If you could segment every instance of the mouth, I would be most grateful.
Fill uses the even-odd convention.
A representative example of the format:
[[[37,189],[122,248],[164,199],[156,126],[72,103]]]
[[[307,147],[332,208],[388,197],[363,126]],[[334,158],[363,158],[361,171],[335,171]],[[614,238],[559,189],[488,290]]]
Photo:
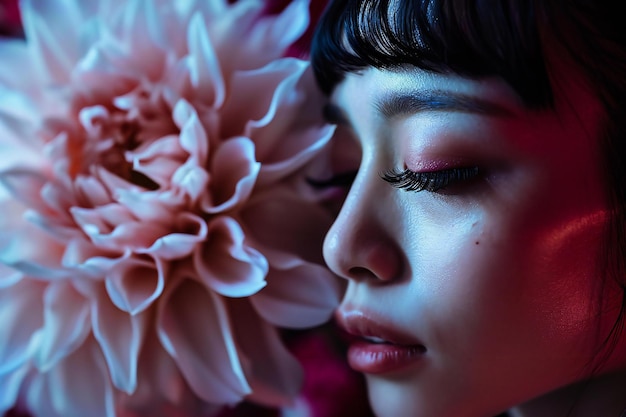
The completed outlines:
[[[423,344],[412,336],[396,328],[382,319],[365,313],[359,310],[339,310],[336,315],[339,325],[348,333],[354,337],[350,344],[348,351],[348,362],[354,370],[369,374],[382,374],[400,371],[423,361],[427,350]]]

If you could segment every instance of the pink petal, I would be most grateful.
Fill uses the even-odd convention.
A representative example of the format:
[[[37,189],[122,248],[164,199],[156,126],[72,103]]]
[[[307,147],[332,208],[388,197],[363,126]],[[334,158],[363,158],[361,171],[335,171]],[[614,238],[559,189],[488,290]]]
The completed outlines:
[[[47,178],[40,173],[31,170],[19,169],[8,170],[0,173],[0,184],[4,186],[15,198],[32,208],[45,212],[47,208],[43,202],[41,196],[41,189],[47,183]]]
[[[258,145],[257,156],[262,165],[260,176],[260,183],[265,184],[274,182],[292,173],[301,167],[319,153],[329,141],[334,131],[334,127],[328,124],[323,120],[320,109],[323,105],[324,99],[318,91],[309,66],[307,62],[295,60],[298,65],[298,71],[283,80],[276,90],[267,113],[262,119],[249,122],[245,133]],[[267,66],[286,66],[295,65],[285,58]],[[285,119],[290,122],[285,124]]]
[[[177,102],[173,112],[173,117],[176,124],[180,130],[180,146],[191,155],[196,165],[204,166],[208,156],[209,148],[209,144],[205,130],[194,108],[186,100],[182,99]]]
[[[28,221],[13,217],[8,217],[0,221],[0,262],[18,270],[32,277],[36,277],[45,280],[49,280],[67,277],[68,273],[60,265],[64,250],[63,245]],[[11,202],[3,202],[3,214],[8,215],[11,211]]]
[[[0,44],[0,60],[3,64],[0,68],[0,85],[8,86],[12,90],[23,92],[29,92],[33,86],[33,82],[36,78],[36,69],[32,67],[32,63],[27,41],[23,39],[15,39],[3,38]],[[15,75],[18,68],[21,76],[17,78]]]
[[[253,32],[249,34],[250,38],[256,41],[266,49],[270,48],[281,51],[285,50],[304,34],[309,24],[310,19],[309,12],[309,4],[310,0],[292,0],[280,15],[267,16],[258,23]]]
[[[25,378],[24,385],[20,390],[25,393],[23,401],[32,415],[37,416],[61,417],[55,410],[52,400],[49,386],[50,384],[49,379],[47,375],[38,375],[33,372]]]
[[[158,335],[164,347],[176,362],[192,390],[205,401],[218,404],[233,404],[242,400],[244,396],[250,393],[250,388],[245,379],[233,340],[227,314],[221,297],[205,289],[201,284],[189,279],[185,279],[176,286],[172,286],[167,294],[161,299],[157,320]]]
[[[211,171],[213,175],[210,182],[209,196],[202,203],[202,208],[208,213],[219,213],[229,210],[246,201],[254,186],[261,165],[255,159],[255,146],[249,139],[241,137],[229,139],[220,146],[214,156]]]
[[[270,269],[267,280],[268,284],[264,289],[250,298],[252,303],[263,318],[277,326],[293,328],[303,328],[315,326],[324,323],[330,319],[334,310],[339,304],[342,293],[342,284],[328,269],[320,265],[303,262],[300,266],[285,270]]]
[[[239,1],[232,4],[228,13],[221,17],[220,23],[211,34],[222,42],[217,43],[218,56],[222,58],[222,67],[227,74],[236,69],[241,69],[245,70],[262,66],[284,55],[286,47],[292,42],[290,37],[295,36],[299,31],[304,32],[306,24],[304,20],[308,21],[308,7],[301,3],[308,0],[298,0],[299,6],[289,8],[290,12],[281,19],[276,16],[261,16],[265,3],[258,1]]]
[[[166,271],[165,266],[161,261],[148,258],[131,257],[122,261],[113,266],[108,274],[105,282],[107,291],[112,302],[120,309],[132,315],[135,315],[145,310],[160,296],[164,288]]]
[[[98,137],[102,135],[101,122],[110,118],[110,113],[107,108],[102,105],[96,105],[82,108],[79,112],[79,120],[82,126],[85,130],[88,137]]]
[[[98,248],[81,236],[82,237],[72,239],[67,243],[62,261],[63,266],[69,269],[78,270],[88,276],[95,278],[102,278],[105,272],[110,270],[115,264],[128,257],[128,253],[121,250],[108,252],[104,251],[100,248]]]
[[[205,245],[199,246],[194,255],[194,266],[198,274],[198,278],[209,288],[227,297],[243,297],[251,295],[257,292],[266,285],[265,279],[268,269],[267,261],[261,253],[245,244],[244,232],[236,221],[228,217],[222,216],[211,220]]]
[[[191,406],[195,401],[189,397],[191,393],[173,358],[163,349],[156,335],[155,329],[149,329],[144,343],[145,347],[140,355],[137,389],[129,396],[123,400],[125,404],[140,411],[140,415],[152,416],[159,415],[159,409],[163,407],[163,401],[182,406],[186,399]]]
[[[87,208],[73,207],[69,210],[75,222],[87,235],[98,234],[107,234],[112,232],[117,225],[132,222],[136,222],[136,219],[128,209],[120,204],[112,203],[104,206],[100,206],[95,208]]]
[[[0,82],[0,95],[2,99],[0,103],[0,140],[5,156],[11,155],[15,157],[2,161],[1,169],[5,170],[9,167],[24,164],[25,160],[30,160],[28,166],[37,167],[45,164],[41,157],[41,143],[37,128],[39,121],[36,94],[28,95],[25,90],[18,87],[7,88]],[[3,70],[11,71],[7,68],[0,67],[0,81],[3,75]],[[0,41],[0,59],[2,56],[2,46],[7,46]]]
[[[112,202],[112,196],[100,181],[94,177],[81,175],[75,179],[76,193],[80,196],[81,200],[88,202],[93,207],[102,206]]]
[[[180,146],[178,136],[171,135],[151,143],[150,146],[139,150],[132,157],[133,165],[133,169],[142,173],[154,181],[162,188],[166,188],[170,187],[172,177],[176,170],[184,163],[186,157],[186,153]]]
[[[250,128],[246,128],[246,123],[251,120],[256,121],[263,120],[263,126],[274,117],[276,104],[286,93],[290,93],[293,97],[288,97],[291,104],[294,100],[295,90],[288,92],[286,87],[282,87],[282,94],[278,93],[277,89],[286,82],[294,84],[306,67],[305,62],[294,59],[281,59],[265,66],[244,71],[240,70],[233,73],[229,81],[229,87],[230,93],[221,112],[222,116],[220,135],[227,138],[235,136],[249,135]],[[293,118],[283,115],[278,121],[284,126],[289,125]],[[279,142],[281,138],[268,138],[271,146]],[[260,143],[261,149],[268,145]]]
[[[70,207],[77,205],[76,196],[64,187],[58,184],[49,182],[44,185],[41,191],[41,197],[50,210],[42,213],[50,217],[55,216],[55,222],[62,224],[65,223],[69,224],[72,223],[71,217],[67,212]]]
[[[14,407],[19,392],[29,367],[27,364],[18,369],[8,373],[0,373],[0,415],[2,415],[10,409]]]
[[[326,232],[332,224],[333,218],[320,204],[302,199],[291,189],[286,186],[277,186],[258,193],[245,207],[242,213],[242,223],[247,232],[259,243],[265,247],[275,249],[316,263],[323,264],[322,249],[323,240]]]
[[[200,14],[195,14],[190,21],[188,32],[188,44],[190,55],[190,69],[191,81],[196,91],[196,96],[202,99],[202,101],[213,107],[218,108],[222,105],[226,94],[218,57],[213,46],[205,24]]]
[[[44,296],[44,325],[42,331],[41,345],[35,358],[35,363],[41,372],[46,372],[54,366],[61,360],[77,349],[84,341],[91,331],[91,326],[87,325],[89,318],[89,302],[67,282],[59,282],[49,285]]]
[[[130,249],[136,250],[148,248],[160,237],[169,232],[165,225],[155,223],[148,227],[146,222],[135,220],[125,208],[117,204],[111,204],[93,209],[72,208],[71,212],[78,224],[94,245],[108,252],[118,252]]]
[[[117,190],[117,201],[128,209],[133,214],[136,219],[141,219],[147,222],[159,222],[172,216],[172,211],[178,208],[179,202],[175,201],[168,201],[167,197],[164,193],[156,192],[147,192],[143,190]]]
[[[202,218],[191,213],[181,213],[176,220],[175,230],[182,232],[177,233],[171,233],[159,238],[148,249],[137,249],[137,253],[145,253],[167,260],[171,260],[181,258],[191,254],[198,245],[205,240],[208,230],[206,223]]]
[[[123,22],[121,43],[128,46],[128,50],[133,52],[130,58],[138,68],[152,80],[157,80],[160,74],[159,69],[161,69],[162,63],[159,59],[163,57],[161,46],[165,41],[163,38],[161,27],[164,25],[160,18],[164,13],[157,14],[155,2],[151,1],[138,1],[130,1],[124,9],[125,13]]]
[[[92,167],[90,171],[93,176],[102,182],[104,186],[113,197],[115,199],[119,199],[120,194],[124,192],[127,193],[137,193],[146,192],[143,188],[134,185],[116,175],[97,165]]]
[[[0,262],[0,291],[5,288],[12,286],[22,279],[23,276],[24,275],[12,268],[6,266]]]
[[[130,393],[136,389],[138,357],[145,333],[147,324],[147,317],[145,313],[132,316],[120,310],[111,302],[103,288],[99,292],[92,307],[92,319],[93,333],[101,348],[109,370],[113,384],[121,390]]]
[[[81,417],[90,416],[115,417],[114,400],[114,392],[108,377],[106,365],[99,347],[92,339],[88,339],[78,350],[59,365],[51,369],[48,374],[44,374],[39,378],[46,378],[47,391],[56,415],[52,415],[49,417]],[[38,398],[31,398],[31,402],[36,402]]]
[[[21,9],[21,16],[29,47],[34,54],[35,65],[42,70],[46,69],[46,73],[42,75],[47,82],[54,84],[68,83],[73,63],[71,43],[67,43],[59,39],[59,35],[67,31],[69,26],[65,26],[65,30],[57,31],[52,27],[56,22],[51,18],[57,15],[51,6],[46,7],[45,1],[37,0],[24,0]],[[70,36],[67,41],[72,41]]]
[[[303,373],[298,361],[294,358],[284,346],[277,329],[260,318],[247,300],[233,300],[229,303],[230,311],[236,321],[237,325],[233,326],[236,340],[242,356],[247,357],[245,372],[252,388],[252,394],[247,398],[252,401],[269,406],[279,407],[287,405],[296,397],[302,385]]]
[[[0,290],[0,317],[2,317],[2,326],[0,326],[0,375],[10,372],[20,367],[29,359],[33,352],[34,333],[39,330],[43,324],[43,296],[46,285],[25,278],[14,285]]]
[[[178,168],[171,179],[173,187],[177,187],[190,197],[190,203],[194,204],[198,201],[201,195],[206,191],[207,185],[209,182],[209,175],[204,168],[199,166],[190,158],[186,163]]]

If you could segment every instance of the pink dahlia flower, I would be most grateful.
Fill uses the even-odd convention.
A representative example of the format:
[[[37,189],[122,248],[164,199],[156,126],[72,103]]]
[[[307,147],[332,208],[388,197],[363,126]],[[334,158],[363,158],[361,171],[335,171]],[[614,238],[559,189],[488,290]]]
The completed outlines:
[[[299,389],[302,370],[279,339],[277,327],[306,328],[327,321],[340,296],[340,285],[322,264],[321,240],[332,219],[306,187],[304,174],[333,132],[319,117],[319,101],[307,62],[283,55],[308,26],[308,0],[294,0],[281,14],[263,15],[263,0],[240,0],[231,4],[226,0],[131,0],[125,1],[23,0],[21,11],[26,39],[0,40],[0,389],[0,414],[16,405],[37,417],[201,416],[244,399],[272,406],[284,405]]]

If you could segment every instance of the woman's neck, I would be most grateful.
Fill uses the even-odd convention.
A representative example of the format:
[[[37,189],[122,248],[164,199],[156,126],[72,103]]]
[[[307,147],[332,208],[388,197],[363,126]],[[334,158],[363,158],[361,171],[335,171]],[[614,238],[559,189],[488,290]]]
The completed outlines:
[[[519,406],[510,411],[510,417],[621,417],[626,408],[626,370],[621,372],[604,375],[563,388]]]

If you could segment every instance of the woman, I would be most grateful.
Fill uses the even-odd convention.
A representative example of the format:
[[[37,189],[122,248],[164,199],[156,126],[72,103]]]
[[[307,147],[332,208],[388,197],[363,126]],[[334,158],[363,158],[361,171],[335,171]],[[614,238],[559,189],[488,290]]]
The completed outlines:
[[[356,337],[347,356],[352,367],[366,375],[371,403],[378,417],[490,417],[505,412],[514,417],[619,417],[626,409],[626,340],[624,325],[626,277],[624,236],[626,197],[626,44],[622,8],[612,2],[566,1],[335,0],[329,7],[315,35],[312,60],[320,87],[330,96],[326,116],[337,125],[333,178],[322,185],[340,188],[348,177],[353,180],[337,219],[325,239],[324,254],[329,267],[350,282],[337,316],[341,325]]]

